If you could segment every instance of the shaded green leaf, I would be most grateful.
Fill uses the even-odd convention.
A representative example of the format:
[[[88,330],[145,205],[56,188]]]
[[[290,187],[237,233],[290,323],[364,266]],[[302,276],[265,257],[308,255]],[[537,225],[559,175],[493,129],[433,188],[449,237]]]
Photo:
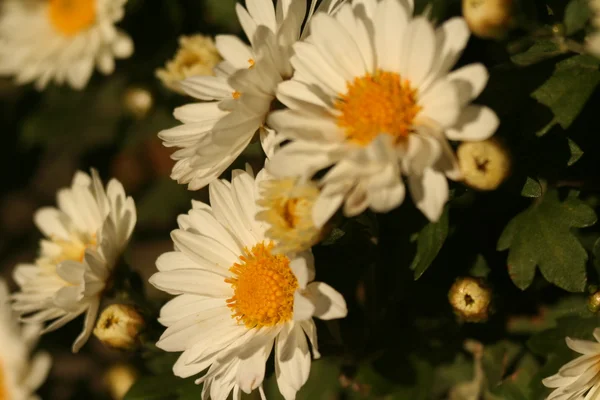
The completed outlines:
[[[587,253],[579,241],[571,232],[571,228],[576,227],[582,228],[594,224],[597,217],[591,208],[576,197],[571,195],[562,202],[559,198],[559,194],[555,189],[547,192],[541,200],[513,218],[505,228],[497,244],[497,250],[504,250],[509,249],[508,262],[509,273],[514,283],[522,290],[526,289],[532,282],[535,274],[535,267],[539,266],[542,275],[550,282],[566,290],[574,292],[581,292],[585,289]]]
[[[532,93],[532,97],[552,110],[554,117],[551,122],[538,132],[538,135],[543,135],[549,131],[552,126],[559,124],[563,129],[567,129],[579,114],[600,81],[600,72],[598,68],[599,60],[591,56],[583,55],[577,55],[557,63],[553,75]]]
[[[536,198],[541,196],[543,191],[542,186],[538,181],[528,176],[521,192],[521,195],[525,197]]]
[[[567,138],[571,154],[571,156],[568,162],[568,166],[570,166],[577,162],[581,157],[583,155],[583,151],[574,141],[569,138]]]
[[[535,43],[525,51],[514,55],[511,58],[514,63],[520,66],[526,66],[535,64],[542,61],[556,56],[562,53],[555,41],[549,39],[547,40],[540,40]]]
[[[590,10],[588,4],[588,0],[571,0],[567,6],[565,10],[564,22],[565,30],[566,35],[572,35],[572,34],[585,28],[587,22],[590,17]]]
[[[447,237],[449,224],[448,208],[447,207],[438,222],[430,223],[423,228],[418,234],[417,239],[417,252],[410,267],[414,272],[414,276],[415,280],[420,278],[437,256],[443,245]]]

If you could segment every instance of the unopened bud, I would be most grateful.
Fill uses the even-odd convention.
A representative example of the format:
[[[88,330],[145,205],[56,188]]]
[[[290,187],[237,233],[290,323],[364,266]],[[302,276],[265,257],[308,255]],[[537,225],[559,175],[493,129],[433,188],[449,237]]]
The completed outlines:
[[[124,106],[128,113],[137,119],[141,119],[145,117],[153,106],[154,100],[152,94],[147,89],[139,87],[130,87],[125,92],[123,99]]]
[[[488,318],[490,309],[492,293],[490,288],[486,286],[482,279],[471,277],[462,277],[457,279],[451,288],[448,295],[449,301],[454,310],[455,314],[462,320],[466,322],[485,322]]]
[[[513,0],[463,0],[462,5],[463,15],[471,31],[477,36],[484,38],[502,38],[511,28],[514,24],[514,7]]]
[[[109,368],[105,375],[104,380],[112,399],[117,400],[122,400],[131,387],[135,382],[138,376],[137,371],[132,366],[125,364],[118,364]]]
[[[495,139],[488,139],[488,140],[476,142],[465,142],[460,145],[457,151],[458,162],[465,184],[475,189],[487,191],[496,189],[509,175],[511,163],[510,156],[506,148]]]
[[[117,349],[133,349],[137,344],[139,334],[144,324],[143,318],[132,306],[117,304],[113,304],[104,309],[99,319],[94,330],[94,335],[104,344],[109,347]]]
[[[600,309],[600,291],[597,291],[589,296],[587,304],[588,304],[588,309],[593,313],[597,313]]]

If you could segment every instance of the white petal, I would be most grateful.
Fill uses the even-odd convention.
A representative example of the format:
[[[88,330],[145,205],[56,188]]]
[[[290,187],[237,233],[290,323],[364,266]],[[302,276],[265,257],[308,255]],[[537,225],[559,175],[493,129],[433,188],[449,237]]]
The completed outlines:
[[[475,105],[470,105],[463,110],[458,120],[454,126],[446,131],[446,135],[450,140],[465,141],[479,141],[488,139],[495,133],[500,123],[498,118],[494,111],[487,107]]]
[[[306,296],[309,297],[316,307],[314,315],[319,318],[325,320],[344,318],[347,314],[347,308],[346,303],[342,295],[330,286],[322,282],[313,282],[307,286]]]
[[[413,200],[417,206],[430,221],[437,221],[440,217],[443,211],[444,206],[448,199],[448,186],[446,178],[442,173],[437,172],[430,168],[426,168],[423,175],[411,175],[408,177],[409,181],[409,187]]]
[[[275,367],[276,371],[276,378],[280,388],[288,386],[294,394],[305,384],[309,376],[311,363],[307,340],[299,324],[288,323],[282,330],[276,341]],[[295,397],[290,397],[290,393],[283,393],[285,400],[293,400]]]

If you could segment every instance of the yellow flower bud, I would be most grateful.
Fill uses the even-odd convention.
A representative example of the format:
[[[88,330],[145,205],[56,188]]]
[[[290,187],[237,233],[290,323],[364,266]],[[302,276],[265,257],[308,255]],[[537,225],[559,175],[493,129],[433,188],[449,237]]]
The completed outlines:
[[[591,312],[596,313],[600,310],[600,291],[597,291],[589,296],[588,299],[588,308]]]
[[[493,138],[488,140],[477,142],[465,142],[460,145],[457,151],[458,162],[463,178],[465,184],[473,188],[480,190],[495,190],[509,175],[511,162],[509,154],[503,145]]]
[[[135,382],[138,376],[137,371],[132,366],[125,364],[118,364],[109,368],[104,377],[104,380],[112,399],[117,400],[122,400],[127,392]]]
[[[474,34],[482,38],[502,38],[511,28],[514,24],[514,20],[513,16],[514,8],[513,0],[463,0],[462,5],[463,15],[469,27]]]
[[[93,334],[104,344],[109,347],[117,349],[133,349],[137,344],[139,334],[144,324],[143,318],[132,306],[117,304],[113,304],[104,309],[98,320]]]
[[[457,279],[451,288],[448,295],[449,301],[454,310],[455,314],[462,320],[468,322],[483,322],[487,321],[489,314],[492,294],[490,288],[486,286],[482,279],[471,277],[462,277]]]
[[[123,98],[123,102],[125,109],[130,114],[137,119],[141,119],[145,117],[153,106],[154,100],[152,94],[147,89],[140,87],[129,87],[125,92]]]

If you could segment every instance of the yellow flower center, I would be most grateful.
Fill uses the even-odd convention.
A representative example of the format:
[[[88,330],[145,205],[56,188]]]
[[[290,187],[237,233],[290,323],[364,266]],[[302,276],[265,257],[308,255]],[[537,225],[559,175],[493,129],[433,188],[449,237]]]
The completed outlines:
[[[409,80],[402,80],[399,74],[392,72],[378,71],[374,74],[368,74],[362,77],[355,78],[353,82],[347,82],[347,94],[340,94],[335,103],[335,107],[340,113],[337,120],[337,125],[344,129],[349,140],[361,145],[367,145],[381,133],[391,134],[398,141],[406,138],[412,130],[413,122],[415,117],[421,109],[416,100],[416,90],[411,88]]]
[[[70,260],[81,262],[83,261],[85,255],[85,251],[88,247],[94,249],[97,245],[96,235],[93,235],[87,238],[81,238],[74,235],[68,240],[66,240],[55,237],[51,238],[52,242],[57,245],[60,246],[61,250],[60,254],[53,260],[55,264],[57,264],[63,261]]]
[[[0,362],[0,400],[9,400],[11,396],[9,394],[6,382],[6,376],[3,365]]]
[[[227,304],[232,310],[232,316],[249,328],[268,326],[273,326],[291,320],[293,313],[294,294],[298,286],[297,280],[289,266],[290,261],[288,257],[280,254],[272,254],[273,242],[266,244],[262,241],[250,250],[244,248],[244,255],[239,256],[240,262],[235,264],[229,269],[235,276],[224,280],[231,285],[234,291],[233,297],[227,299]]]
[[[66,36],[73,36],[84,30],[93,24],[96,18],[96,0],[49,0],[49,19],[56,30],[60,33]]]

